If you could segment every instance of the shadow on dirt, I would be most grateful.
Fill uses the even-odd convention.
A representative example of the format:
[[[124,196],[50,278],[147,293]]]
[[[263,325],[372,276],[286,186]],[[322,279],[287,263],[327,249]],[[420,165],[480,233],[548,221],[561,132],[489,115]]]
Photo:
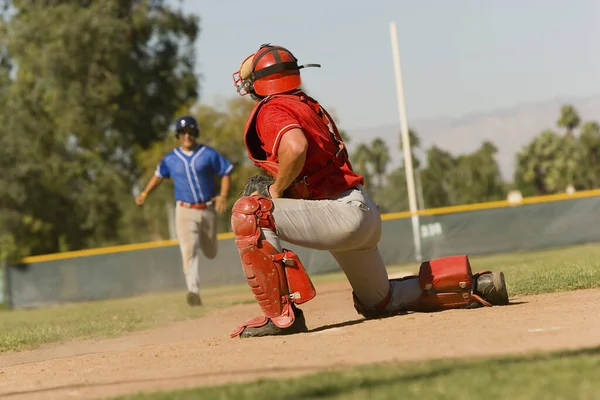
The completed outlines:
[[[505,306],[509,306],[518,305],[526,304],[529,302],[523,301],[510,301],[508,305]]]
[[[362,318],[360,319],[359,319],[332,324],[326,325],[324,325],[320,327],[309,330],[307,333],[311,333],[320,332],[331,329],[339,328],[349,326],[356,325],[364,322],[366,320]]]
[[[321,326],[310,330],[306,333],[313,333],[325,331],[331,329],[341,328],[356,325],[367,321],[369,319],[361,318],[355,320],[347,321],[326,325]],[[387,316],[383,316],[375,319],[385,319],[397,317],[401,317],[407,315],[413,314],[413,312],[408,312],[404,313],[400,313],[393,315]],[[497,307],[507,307],[525,304],[528,302],[524,301],[510,301],[508,305],[494,306]],[[448,310],[442,310],[438,311],[426,312],[428,313],[438,313],[443,312]],[[486,308],[484,307],[477,307],[480,308]],[[415,314],[421,314],[420,312]]]

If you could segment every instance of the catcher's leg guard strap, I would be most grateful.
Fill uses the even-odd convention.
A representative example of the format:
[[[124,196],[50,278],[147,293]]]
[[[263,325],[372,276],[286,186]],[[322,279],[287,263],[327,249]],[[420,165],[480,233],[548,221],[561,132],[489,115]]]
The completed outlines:
[[[286,278],[288,285],[290,299],[296,304],[302,304],[310,300],[315,297],[316,293],[314,286],[303,265],[296,254],[292,250],[283,249],[282,253],[276,254],[272,256],[274,261],[281,261],[285,267]]]
[[[278,327],[283,329],[289,327],[294,323],[295,317],[291,302],[300,304],[310,300],[317,294],[303,266],[296,255],[291,251],[285,249],[281,253],[270,243],[261,237],[261,228],[275,229],[273,218],[271,212],[273,205],[272,201],[263,195],[242,197],[234,204],[232,212],[232,227],[236,237],[236,244],[238,248],[245,277],[265,315],[251,320],[234,330],[231,336],[238,336],[247,326],[258,327],[264,325],[270,320]]]

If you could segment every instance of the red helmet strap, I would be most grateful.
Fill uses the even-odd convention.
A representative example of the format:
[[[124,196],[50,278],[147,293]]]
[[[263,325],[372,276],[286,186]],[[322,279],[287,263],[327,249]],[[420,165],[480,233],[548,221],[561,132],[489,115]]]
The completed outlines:
[[[282,62],[275,64],[260,70],[252,73],[252,80],[255,80],[259,79],[264,78],[273,74],[289,70],[299,71],[300,68],[298,67],[297,62]]]

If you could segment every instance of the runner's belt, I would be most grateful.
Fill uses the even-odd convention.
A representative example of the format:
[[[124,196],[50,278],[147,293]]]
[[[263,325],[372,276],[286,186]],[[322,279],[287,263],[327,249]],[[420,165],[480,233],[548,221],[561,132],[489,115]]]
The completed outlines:
[[[178,205],[185,208],[198,209],[206,209],[211,203],[189,203],[181,201],[180,202],[179,200]]]

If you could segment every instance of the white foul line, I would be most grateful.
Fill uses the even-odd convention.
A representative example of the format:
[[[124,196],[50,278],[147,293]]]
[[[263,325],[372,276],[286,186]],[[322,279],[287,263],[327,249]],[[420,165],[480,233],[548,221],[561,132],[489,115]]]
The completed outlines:
[[[560,327],[550,327],[548,328],[543,328],[529,329],[528,332],[540,332],[556,330],[560,330],[562,328]]]

